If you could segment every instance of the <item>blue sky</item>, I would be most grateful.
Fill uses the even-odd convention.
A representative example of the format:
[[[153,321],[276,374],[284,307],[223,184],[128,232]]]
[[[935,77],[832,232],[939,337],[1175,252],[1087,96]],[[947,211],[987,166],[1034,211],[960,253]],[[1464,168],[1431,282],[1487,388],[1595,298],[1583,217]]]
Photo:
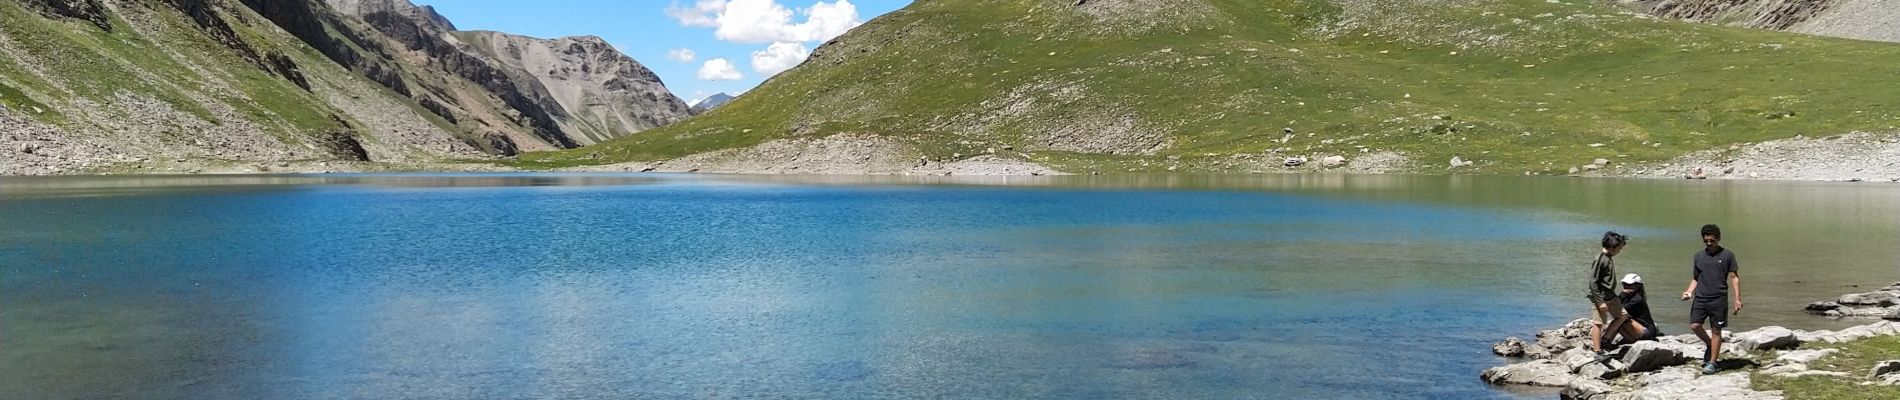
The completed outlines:
[[[720,91],[735,94],[751,89],[773,74],[802,60],[814,47],[856,25],[909,4],[908,0],[522,0],[411,0],[420,5],[431,5],[463,30],[491,30],[544,38],[583,35],[601,36],[660,75],[670,90],[689,102]]]

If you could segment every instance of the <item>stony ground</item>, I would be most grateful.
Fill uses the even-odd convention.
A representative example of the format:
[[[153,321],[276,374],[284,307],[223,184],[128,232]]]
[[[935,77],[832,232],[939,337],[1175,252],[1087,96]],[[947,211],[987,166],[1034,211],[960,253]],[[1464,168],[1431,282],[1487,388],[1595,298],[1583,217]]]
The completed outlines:
[[[1733,145],[1728,147],[1692,152],[1662,163],[1624,164],[1608,158],[1593,170],[1591,164],[1579,165],[1572,174],[1579,176],[1610,176],[1679,179],[1751,179],[1870,182],[1900,182],[1900,133],[1856,133],[1816,138],[1803,137]]]
[[[1529,341],[1513,337],[1493,345],[1493,353],[1513,359],[1514,363],[1485,370],[1480,377],[1488,383],[1503,386],[1530,386],[1562,388],[1562,399],[1782,399],[1786,395],[1780,390],[1766,390],[1754,381],[1765,378],[1786,387],[1785,380],[1821,378],[1835,379],[1842,383],[1819,383],[1823,385],[1900,386],[1900,361],[1882,361],[1865,373],[1840,371],[1834,360],[1855,355],[1834,346],[1900,335],[1900,321],[1880,321],[1836,331],[1804,331],[1772,326],[1741,332],[1726,332],[1720,373],[1705,376],[1698,368],[1707,347],[1692,334],[1669,336],[1615,348],[1615,357],[1601,362],[1592,357],[1587,345],[1590,328],[1588,319],[1577,319],[1560,328],[1542,331]],[[1895,307],[1900,300],[1900,282],[1876,292],[1844,295],[1838,302],[1822,302],[1836,306]]]

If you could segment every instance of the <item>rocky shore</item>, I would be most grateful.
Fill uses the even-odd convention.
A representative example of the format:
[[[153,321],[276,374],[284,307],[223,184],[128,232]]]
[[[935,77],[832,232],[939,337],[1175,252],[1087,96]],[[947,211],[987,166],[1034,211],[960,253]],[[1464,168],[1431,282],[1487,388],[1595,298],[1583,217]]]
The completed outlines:
[[[1805,331],[1773,326],[1726,334],[1721,374],[1703,375],[1698,366],[1707,347],[1692,334],[1674,335],[1615,348],[1615,357],[1603,362],[1596,361],[1587,347],[1591,321],[1579,318],[1559,328],[1539,332],[1531,342],[1513,336],[1493,345],[1493,352],[1515,362],[1483,371],[1480,378],[1493,385],[1561,388],[1561,399],[1782,399],[1784,394],[1775,390],[1757,390],[1753,381],[1759,377],[1784,378],[1823,376],[1857,380],[1859,385],[1900,385],[1900,360],[1879,363],[1871,371],[1856,373],[1809,368],[1812,363],[1842,351],[1823,345],[1846,343],[1878,337],[1900,335],[1900,321],[1881,321],[1835,331]],[[1900,282],[1877,292],[1843,295],[1840,301],[1815,303],[1834,306],[1816,314],[1826,315],[1831,310],[1839,317],[1872,315],[1874,307],[1890,313]]]
[[[1645,165],[1602,167],[1602,171],[1581,171],[1581,175],[1592,175],[1674,179],[1742,179],[1865,182],[1900,182],[1900,134],[1856,132],[1848,134],[1815,138],[1805,136],[1737,145],[1688,153],[1669,161]]]
[[[1865,293],[1846,294],[1833,301],[1824,301],[1812,303],[1806,307],[1806,311],[1811,314],[1829,317],[1842,318],[1858,317],[1863,318],[1880,318],[1900,321],[1900,282],[1878,290]]]

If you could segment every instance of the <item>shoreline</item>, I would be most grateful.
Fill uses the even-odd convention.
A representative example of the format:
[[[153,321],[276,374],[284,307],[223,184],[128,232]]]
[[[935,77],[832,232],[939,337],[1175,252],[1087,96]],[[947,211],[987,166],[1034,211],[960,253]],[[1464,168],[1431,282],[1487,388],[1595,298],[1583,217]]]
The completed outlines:
[[[782,175],[851,176],[1068,176],[1085,175],[1056,170],[1033,162],[985,158],[894,170],[858,171],[835,168],[805,168],[798,166],[779,166],[759,168],[735,168],[729,165],[713,165],[667,161],[648,163],[641,162],[546,169],[519,168],[488,161],[383,162],[331,161],[203,161],[181,160],[135,163],[123,162],[104,167],[70,170],[29,170],[0,168],[0,177],[233,175],[367,173],[666,173],[775,176]],[[1868,179],[1843,176],[1720,176],[1693,178],[1636,173],[1624,174],[1529,175],[1550,178],[1778,182],[1820,182],[1886,184],[1900,183],[1900,178]],[[1277,175],[1387,175],[1511,177],[1515,174],[1452,173],[1441,171],[1410,171],[1372,172],[1322,169],[1277,171],[1231,172],[1183,170],[1179,171],[1087,174],[1096,176],[1183,175],[1250,176]]]
[[[1006,147],[976,154],[957,154],[947,158],[929,158],[895,140],[867,135],[839,135],[820,138],[783,139],[745,148],[724,149],[665,160],[541,168],[507,158],[470,154],[468,158],[419,158],[389,161],[291,160],[267,159],[252,160],[154,156],[149,158],[107,152],[74,150],[75,146],[48,146],[48,142],[6,142],[0,153],[0,176],[235,174],[420,172],[649,172],[792,175],[1014,176],[1160,174],[1252,175],[1329,173],[1494,176],[1517,176],[1516,169],[1486,168],[1442,168],[1398,152],[1373,152],[1352,157],[1308,155],[1281,159],[1288,154],[1209,154],[1191,157],[1174,156],[1133,159],[1116,164],[1056,167],[1047,156],[1022,152]],[[1900,133],[1855,132],[1818,138],[1802,136],[1693,151],[1665,161],[1625,162],[1609,157],[1553,174],[1522,172],[1525,176],[1593,178],[1832,182],[1900,183]]]
[[[1708,348],[1693,334],[1673,335],[1616,347],[1614,358],[1597,362],[1587,349],[1590,319],[1575,319],[1558,328],[1539,331],[1531,342],[1512,336],[1492,345],[1492,352],[1511,362],[1482,371],[1479,378],[1498,389],[1555,388],[1562,399],[1689,399],[1696,398],[1785,399],[1785,390],[1800,390],[1800,397],[1810,397],[1851,384],[1859,390],[1900,390],[1900,360],[1881,360],[1869,371],[1841,371],[1842,359],[1865,358],[1857,344],[1876,341],[1900,340],[1900,282],[1871,292],[1844,294],[1834,301],[1815,302],[1806,307],[1809,314],[1830,318],[1861,318],[1872,322],[1838,330],[1803,331],[1771,325],[1747,331],[1725,331],[1720,372],[1704,376],[1696,365]]]

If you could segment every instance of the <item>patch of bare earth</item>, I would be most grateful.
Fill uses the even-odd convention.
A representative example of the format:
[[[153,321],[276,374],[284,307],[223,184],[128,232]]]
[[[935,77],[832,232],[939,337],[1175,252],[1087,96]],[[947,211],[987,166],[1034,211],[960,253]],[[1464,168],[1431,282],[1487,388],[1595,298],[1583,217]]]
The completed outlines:
[[[1659,178],[1705,177],[1709,179],[1754,179],[1900,182],[1900,133],[1857,133],[1819,138],[1799,137],[1693,152],[1664,163],[1639,166],[1619,171],[1614,175]]]

